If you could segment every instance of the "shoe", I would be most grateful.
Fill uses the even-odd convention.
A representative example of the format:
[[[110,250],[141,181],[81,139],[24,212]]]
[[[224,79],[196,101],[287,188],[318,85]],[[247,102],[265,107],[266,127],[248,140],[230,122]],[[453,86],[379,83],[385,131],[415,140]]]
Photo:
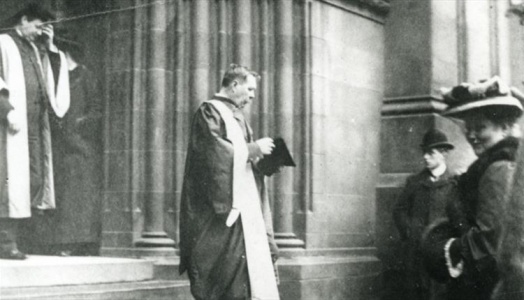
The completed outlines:
[[[26,254],[23,253],[18,250],[12,250],[3,252],[5,251],[0,252],[0,259],[23,260],[24,260],[27,258]]]

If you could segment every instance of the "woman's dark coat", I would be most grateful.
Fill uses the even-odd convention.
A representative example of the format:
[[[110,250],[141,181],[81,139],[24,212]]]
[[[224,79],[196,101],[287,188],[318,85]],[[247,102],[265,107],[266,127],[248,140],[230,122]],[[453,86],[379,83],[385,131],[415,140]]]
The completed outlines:
[[[467,172],[459,178],[460,200],[450,204],[446,211],[453,230],[453,234],[457,239],[452,244],[450,250],[451,259],[455,265],[462,260],[464,264],[464,271],[457,279],[448,279],[448,299],[465,300],[475,300],[490,299],[499,277],[496,258],[499,251],[504,229],[506,204],[510,194],[515,166],[514,163],[518,142],[516,138],[508,137],[487,150],[469,167]],[[445,241],[438,246],[443,248]],[[437,251],[443,255],[444,251]]]

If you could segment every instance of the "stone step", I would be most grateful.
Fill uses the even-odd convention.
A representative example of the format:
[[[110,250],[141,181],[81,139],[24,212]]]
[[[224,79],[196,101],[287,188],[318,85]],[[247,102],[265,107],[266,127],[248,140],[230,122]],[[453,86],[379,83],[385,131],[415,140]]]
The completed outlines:
[[[357,300],[378,300],[382,289],[381,283],[382,265],[374,255],[340,255],[327,251],[334,255],[314,256],[301,256],[297,254],[279,259],[277,263],[280,280],[279,290],[282,299],[291,300],[323,300],[327,299],[340,300],[352,299]],[[170,280],[187,280],[187,273],[178,275],[179,258],[155,261],[155,279]],[[369,251],[353,251],[359,254],[369,254]],[[289,255],[287,251],[282,251],[284,255]]]
[[[168,281],[148,280],[150,281],[132,282],[95,284],[89,285],[77,285],[42,287],[10,288],[0,288],[0,299],[5,300],[55,300],[59,299],[68,300],[171,300],[175,299],[180,300],[188,300],[193,299],[191,296],[188,281]]]
[[[345,256],[341,257],[323,256],[299,257],[283,258],[278,260],[278,266],[280,281],[279,290],[282,299],[296,299],[319,300],[329,299],[336,300],[344,300],[348,299],[357,300],[374,300],[379,299],[381,288],[380,274],[382,273],[382,266],[379,260],[373,256],[358,256]]]
[[[147,260],[120,258],[94,257],[67,257],[45,256],[29,256],[28,259],[20,261],[12,260],[0,260],[0,288],[16,288],[40,286],[80,285],[119,282],[128,282],[149,280],[153,279],[153,262]]]

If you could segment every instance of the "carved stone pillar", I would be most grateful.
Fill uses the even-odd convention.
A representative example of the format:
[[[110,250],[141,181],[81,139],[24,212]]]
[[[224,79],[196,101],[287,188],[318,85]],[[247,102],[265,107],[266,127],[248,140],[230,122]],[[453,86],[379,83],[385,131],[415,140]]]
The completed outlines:
[[[145,117],[138,122],[145,128],[145,146],[143,159],[146,164],[145,171],[144,216],[144,228],[142,234],[142,238],[135,243],[138,247],[174,247],[174,241],[168,237],[164,229],[164,204],[167,196],[172,196],[167,188],[166,169],[166,162],[171,155],[171,151],[167,151],[166,138],[168,125],[166,125],[167,103],[166,85],[168,76],[166,50],[166,36],[167,24],[166,19],[166,4],[150,6],[147,16],[147,30],[142,39],[147,45],[145,56],[145,66],[141,69],[145,76],[145,91],[144,103],[139,105],[139,109],[145,110]]]
[[[284,138],[291,152],[293,152],[294,130],[294,102],[289,100],[294,98],[293,81],[293,1],[289,0],[280,0],[276,2],[275,25],[275,86],[274,108],[275,124],[275,136]],[[304,245],[303,241],[299,240],[296,236],[293,230],[294,201],[293,178],[294,169],[284,168],[281,172],[275,175],[274,182],[274,189],[275,235],[278,246],[282,248],[289,247],[300,247]]]
[[[107,181],[105,195],[104,242],[105,254],[122,256],[153,255],[174,255],[174,241],[167,236],[165,228],[165,201],[174,197],[169,185],[168,171],[165,166],[173,160],[165,137],[170,135],[167,115],[169,98],[166,93],[169,72],[166,63],[166,3],[144,6],[145,1],[137,0],[132,2],[126,1],[115,1],[110,4],[112,9],[123,9],[120,13],[112,15],[107,21],[109,35],[106,46],[106,97],[107,101],[106,174]],[[126,9],[131,6],[141,6],[141,9]]]

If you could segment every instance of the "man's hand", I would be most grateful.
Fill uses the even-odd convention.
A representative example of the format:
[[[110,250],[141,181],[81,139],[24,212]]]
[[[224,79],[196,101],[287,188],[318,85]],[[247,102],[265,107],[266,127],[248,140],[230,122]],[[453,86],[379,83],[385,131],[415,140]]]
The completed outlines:
[[[232,208],[230,212],[226,221],[226,225],[227,227],[231,227],[233,225],[240,215],[240,211],[236,208]]]
[[[42,26],[42,40],[46,48],[49,49],[52,47],[54,38],[54,29],[52,24],[46,24]]]
[[[10,133],[15,134],[19,132],[20,130],[20,123],[21,121],[19,116],[12,110],[7,114],[8,129]]]
[[[271,154],[275,146],[273,141],[274,140],[268,137],[266,137],[256,141],[257,145],[260,147],[261,151],[264,155],[268,155]]]

